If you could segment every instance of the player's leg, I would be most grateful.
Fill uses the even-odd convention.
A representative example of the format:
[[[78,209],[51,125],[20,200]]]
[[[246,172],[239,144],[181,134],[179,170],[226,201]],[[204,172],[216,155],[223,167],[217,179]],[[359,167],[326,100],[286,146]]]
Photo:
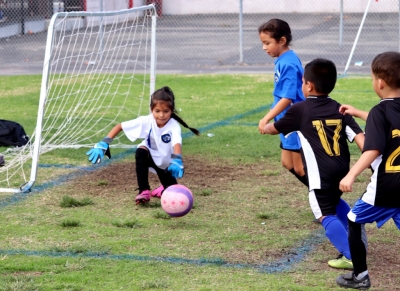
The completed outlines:
[[[143,147],[139,147],[136,151],[135,155],[136,167],[136,171],[139,193],[135,198],[136,204],[148,202],[150,199],[150,188],[148,180],[148,176],[149,168],[150,163],[149,162],[151,158],[149,153],[147,149]]]
[[[336,207],[336,214],[338,218],[341,222],[345,228],[348,233],[348,222],[347,215],[350,211],[351,209],[347,202],[343,199],[341,197],[338,204]],[[368,250],[368,240],[365,227],[365,224],[362,224],[361,229],[362,227],[362,239],[365,246],[366,250]]]
[[[351,210],[348,215],[349,233],[349,243],[354,269],[354,271],[337,277],[336,281],[339,286],[348,288],[361,289],[368,289],[371,285],[368,273],[367,262],[367,250],[363,241],[362,228],[362,224],[373,222],[375,218],[380,219],[380,215],[375,207],[366,203],[359,199]],[[387,217],[384,218],[387,222]]]
[[[282,148],[281,155],[281,163],[283,167],[290,171],[290,170],[294,170],[293,161],[291,151],[287,150],[286,150]]]
[[[308,180],[305,172],[305,168],[303,163],[302,158],[300,151],[292,151],[291,153],[292,157],[293,165],[294,172],[292,172],[300,182],[302,182],[308,189]]]
[[[296,152],[289,150],[282,149],[281,156],[281,162],[283,166],[284,167],[290,171],[299,181],[307,187],[308,187],[308,181],[306,176],[305,173],[300,152]]]
[[[311,208],[316,218],[320,220],[325,230],[325,234],[333,245],[341,255],[337,259],[328,261],[328,263],[331,267],[343,269],[352,269],[351,257],[346,229],[336,215],[336,207],[341,194],[340,190],[324,189],[315,189],[309,192],[309,199]]]
[[[351,254],[355,256],[353,258],[354,272],[356,276],[367,271],[367,262],[366,260],[367,254],[365,246],[362,240],[362,231],[361,224],[349,220],[349,241]]]
[[[300,153],[301,145],[299,138],[297,133],[293,133],[286,137],[280,134],[281,143],[280,147],[282,148],[281,159],[282,165],[287,169],[302,183],[308,188],[308,183],[303,164],[302,158]]]
[[[164,190],[168,187],[172,185],[178,184],[176,178],[173,177],[171,173],[165,169],[161,169],[159,168],[155,165],[153,160],[151,158],[151,167],[154,168],[158,176],[161,183],[161,185],[152,191],[151,192],[151,196],[154,197],[160,198],[161,197]]]
[[[347,232],[348,230],[348,222],[347,215],[350,211],[351,209],[347,202],[341,198],[340,198],[339,202],[336,206],[336,214],[338,218],[345,228]]]
[[[400,208],[390,208],[371,205],[365,202],[361,199],[359,199],[348,214],[349,224],[349,236],[350,250],[352,255],[354,267],[354,272],[339,276],[336,281],[338,285],[349,288],[360,289],[362,288],[367,289],[371,286],[367,265],[367,249],[362,238],[362,226],[363,224],[376,222],[377,227],[379,228],[392,218],[395,222],[397,227],[400,229]]]

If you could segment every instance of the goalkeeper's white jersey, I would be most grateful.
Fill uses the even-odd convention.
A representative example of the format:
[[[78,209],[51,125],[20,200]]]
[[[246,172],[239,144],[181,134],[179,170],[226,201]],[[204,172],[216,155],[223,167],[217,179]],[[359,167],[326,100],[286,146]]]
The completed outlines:
[[[127,121],[121,123],[122,128],[127,138],[133,142],[137,139],[145,139],[137,147],[145,146],[149,151],[155,163],[159,168],[164,169],[170,165],[174,145],[178,144],[182,144],[181,128],[179,123],[175,119],[171,118],[162,129],[158,127],[152,114],[146,116],[142,116],[133,120]]]

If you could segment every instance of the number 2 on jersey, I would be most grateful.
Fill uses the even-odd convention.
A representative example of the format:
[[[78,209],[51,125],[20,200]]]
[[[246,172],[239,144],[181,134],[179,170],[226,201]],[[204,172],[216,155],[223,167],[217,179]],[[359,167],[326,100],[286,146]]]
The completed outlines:
[[[342,127],[342,120],[340,119],[332,119],[330,120],[325,120],[326,126],[335,126],[333,138],[333,152],[329,142],[328,139],[322,120],[316,120],[312,121],[312,123],[315,129],[316,129],[322,145],[325,151],[329,156],[334,156],[332,155],[339,156],[340,154],[339,140],[340,136],[339,134]]]
[[[394,162],[396,159],[400,154],[400,147],[397,147],[396,150],[395,150],[391,153],[386,161],[385,168],[386,173],[395,173],[400,172],[400,166],[398,165],[394,165]],[[400,136],[400,130],[396,129],[392,131],[392,138],[399,138]]]

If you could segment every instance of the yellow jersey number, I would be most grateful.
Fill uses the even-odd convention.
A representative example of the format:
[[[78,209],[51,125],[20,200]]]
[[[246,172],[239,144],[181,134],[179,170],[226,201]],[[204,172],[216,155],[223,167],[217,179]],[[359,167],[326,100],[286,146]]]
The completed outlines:
[[[400,154],[400,146],[399,146],[391,153],[386,161],[385,168],[385,172],[388,173],[396,173],[400,172],[400,165],[394,165],[394,162],[396,159]],[[396,129],[392,131],[392,138],[399,138],[400,136],[400,130]]]
[[[326,153],[330,156],[339,156],[340,154],[339,140],[340,136],[339,134],[342,128],[342,120],[340,119],[333,119],[329,120],[325,120],[326,126],[333,126],[335,127],[334,131],[333,142],[333,151],[326,134],[322,120],[316,120],[312,121],[312,123],[315,129],[316,129],[322,145]],[[399,148],[399,152],[400,154],[400,150]]]

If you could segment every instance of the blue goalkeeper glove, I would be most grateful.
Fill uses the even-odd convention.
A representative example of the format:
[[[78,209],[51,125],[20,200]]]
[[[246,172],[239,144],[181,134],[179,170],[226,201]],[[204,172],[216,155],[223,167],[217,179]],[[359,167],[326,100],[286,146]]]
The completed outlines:
[[[111,155],[109,147],[109,143],[111,143],[112,139],[107,137],[100,142],[95,144],[93,148],[85,154],[89,156],[88,160],[94,164],[99,163],[100,163],[104,156],[105,154],[110,160],[111,156]]]
[[[171,172],[172,176],[176,178],[182,178],[184,174],[184,168],[181,155],[176,155],[174,154],[170,157],[172,157],[172,160],[167,170],[170,172]]]

